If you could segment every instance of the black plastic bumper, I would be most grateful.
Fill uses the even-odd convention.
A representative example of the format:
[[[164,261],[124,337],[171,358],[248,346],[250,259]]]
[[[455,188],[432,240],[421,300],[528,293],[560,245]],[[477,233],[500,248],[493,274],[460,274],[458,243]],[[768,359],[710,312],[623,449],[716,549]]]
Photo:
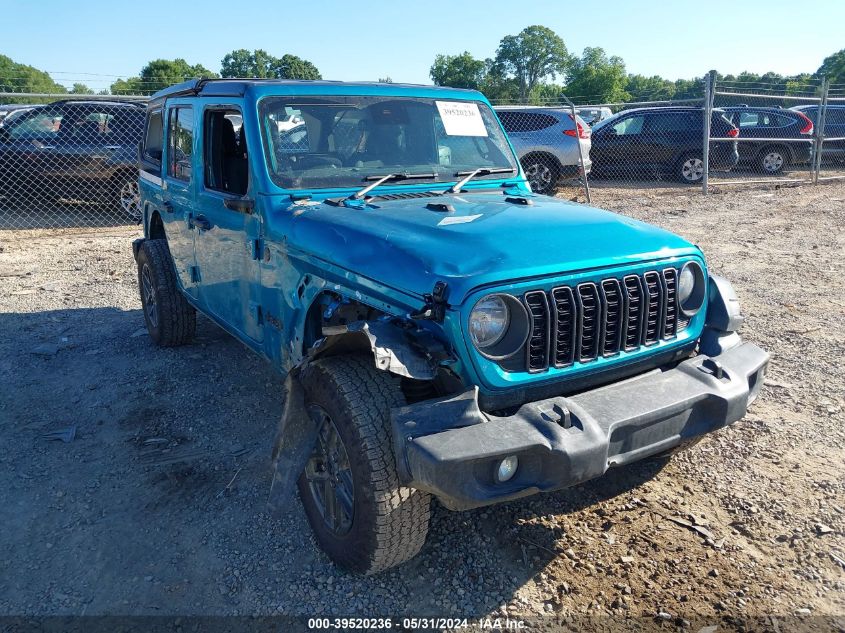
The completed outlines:
[[[743,343],[714,358],[700,355],[665,371],[657,370],[569,397],[556,397],[525,404],[513,415],[501,418],[480,412],[474,390],[447,399],[428,401],[394,410],[393,427],[397,464],[404,484],[434,493],[450,509],[466,509],[571,486],[602,475],[610,467],[627,464],[668,450],[741,419],[760,390],[770,355],[753,344]],[[517,455],[519,465],[515,475],[507,482],[497,482],[496,471],[503,457]]]

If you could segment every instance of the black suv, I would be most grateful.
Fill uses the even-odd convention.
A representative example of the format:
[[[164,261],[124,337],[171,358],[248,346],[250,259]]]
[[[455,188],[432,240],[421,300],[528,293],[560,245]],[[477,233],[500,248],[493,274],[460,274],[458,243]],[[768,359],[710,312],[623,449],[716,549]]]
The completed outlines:
[[[0,128],[0,193],[5,207],[19,209],[40,201],[61,199],[88,202],[104,202],[116,209],[121,209],[133,219],[139,219],[137,150],[144,124],[145,109],[139,104],[109,101],[67,101],[56,102],[27,112]]]
[[[833,138],[841,140],[825,140],[822,145],[822,161],[827,162],[845,162],[845,125],[845,105],[828,105],[825,116],[824,135],[826,139]],[[808,117],[814,125],[818,122],[819,105],[805,105],[792,108],[793,111],[798,112]]]
[[[591,157],[594,176],[598,175],[643,173],[658,176],[671,175],[688,184],[700,182],[703,176],[703,109],[691,107],[660,107],[625,110],[593,126]],[[722,110],[714,109],[711,121],[711,137],[726,139],[710,143],[710,169],[727,170],[735,166],[738,160],[737,138],[739,131],[725,116]]]
[[[768,107],[732,106],[722,108],[733,124],[739,128],[741,141],[739,145],[739,163],[765,174],[778,174],[788,167],[810,163],[814,124],[806,115],[798,111]],[[746,138],[761,139],[758,141],[745,141]]]

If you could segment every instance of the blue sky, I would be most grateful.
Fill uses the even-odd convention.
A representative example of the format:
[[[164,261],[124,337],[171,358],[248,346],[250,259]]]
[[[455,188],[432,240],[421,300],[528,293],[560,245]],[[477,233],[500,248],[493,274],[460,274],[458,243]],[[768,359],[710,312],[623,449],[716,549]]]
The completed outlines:
[[[544,24],[560,34],[570,51],[579,54],[585,46],[599,46],[625,60],[628,72],[661,75],[670,79],[700,76],[713,67],[723,73],[774,71],[783,74],[815,71],[825,57],[845,47],[845,3],[831,0],[716,2],[692,2],[632,2],[609,0],[507,2],[496,0],[465,2],[360,0],[356,2],[334,0],[288,3],[263,0],[153,3],[96,0],[69,2],[53,0],[21,1],[0,0],[0,12],[6,24],[0,44],[0,53],[50,72],[56,80],[69,84],[81,80],[97,90],[108,86],[116,77],[134,76],[149,59],[182,57],[218,72],[223,55],[236,48],[263,48],[277,57],[288,52],[313,61],[327,80],[373,80],[389,75],[395,82],[430,83],[428,72],[435,54],[468,51],[478,58],[492,57],[500,39],[532,24]]]

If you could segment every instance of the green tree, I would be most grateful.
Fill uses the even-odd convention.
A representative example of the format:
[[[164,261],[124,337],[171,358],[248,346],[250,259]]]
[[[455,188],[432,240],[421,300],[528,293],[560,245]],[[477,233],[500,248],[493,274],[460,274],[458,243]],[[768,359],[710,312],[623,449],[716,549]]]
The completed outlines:
[[[294,55],[286,54],[278,58],[261,49],[257,49],[251,52],[245,49],[238,49],[226,55],[221,62],[221,76],[226,77],[259,78],[294,79],[322,79],[318,69],[310,62]]]
[[[0,92],[36,93],[63,94],[67,92],[65,87],[55,82],[47,72],[39,70],[31,66],[15,62],[7,56],[0,55]],[[26,103],[32,101],[41,101],[37,98],[3,98],[6,103]]]
[[[822,64],[814,75],[818,78],[823,76],[827,76],[831,84],[841,84],[845,83],[845,48],[824,59]]]
[[[465,51],[459,55],[446,55],[438,54],[435,58],[434,62],[430,69],[430,76],[435,85],[476,90],[480,89],[487,73],[485,62],[474,58],[469,52]]]
[[[111,85],[111,94],[131,94],[148,95],[167,87],[190,79],[206,77],[216,78],[218,75],[199,64],[191,65],[181,58],[173,60],[158,59],[150,62],[141,70],[140,76],[127,79],[119,79]]]
[[[675,92],[675,84],[671,81],[656,75],[649,77],[638,74],[629,74],[626,80],[625,89],[629,96],[626,100],[631,101],[653,101],[670,100],[674,98]]]
[[[560,85],[552,83],[541,83],[536,85],[529,95],[528,101],[532,105],[561,105],[565,103],[562,96],[565,92],[564,87]]]
[[[630,97],[625,89],[627,81],[624,61],[618,56],[609,57],[601,47],[586,47],[583,52],[582,56],[573,60],[569,70],[569,80],[566,85],[566,93],[568,97],[577,103],[599,103],[620,102]]]
[[[95,94],[94,90],[93,90],[86,85],[82,83],[74,83],[70,91],[69,90],[70,94],[81,95],[90,95]]]
[[[521,99],[526,99],[535,86],[548,76],[554,79],[559,75],[565,75],[572,61],[563,40],[552,30],[543,26],[535,25],[524,28],[518,35],[506,36],[501,40],[496,53],[495,63],[498,73],[505,76],[512,76],[516,79]]]
[[[271,78],[276,76],[272,74],[274,65],[280,61],[262,49],[257,49],[251,52],[246,49],[237,49],[227,54],[221,61],[221,76],[227,78],[233,77],[248,78]]]
[[[695,78],[693,79],[679,79],[674,82],[674,87],[675,93],[673,98],[678,100],[685,99],[703,98],[703,79],[699,78]]]
[[[281,79],[318,80],[323,79],[315,64],[291,54],[284,54],[273,67],[274,76]]]

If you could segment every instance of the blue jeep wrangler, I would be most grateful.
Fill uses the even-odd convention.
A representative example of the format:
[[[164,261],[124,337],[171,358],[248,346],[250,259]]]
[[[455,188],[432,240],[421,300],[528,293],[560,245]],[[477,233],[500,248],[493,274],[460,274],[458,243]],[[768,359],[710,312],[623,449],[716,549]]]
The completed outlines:
[[[760,391],[769,355],[737,334],[742,321],[736,296],[726,279],[709,275],[700,249],[673,234],[613,213],[532,194],[500,123],[484,96],[472,91],[408,85],[264,80],[195,80],[162,90],[149,101],[139,173],[144,237],[133,243],[144,315],[151,338],[160,346],[185,345],[194,335],[197,309],[269,361],[284,375],[285,407],[273,449],[274,478],[270,504],[278,511],[290,505],[294,483],[319,544],[339,565],[363,573],[379,572],[413,557],[425,543],[432,495],[451,510],[467,509],[563,488],[600,476],[609,468],[668,453],[741,418]]]

